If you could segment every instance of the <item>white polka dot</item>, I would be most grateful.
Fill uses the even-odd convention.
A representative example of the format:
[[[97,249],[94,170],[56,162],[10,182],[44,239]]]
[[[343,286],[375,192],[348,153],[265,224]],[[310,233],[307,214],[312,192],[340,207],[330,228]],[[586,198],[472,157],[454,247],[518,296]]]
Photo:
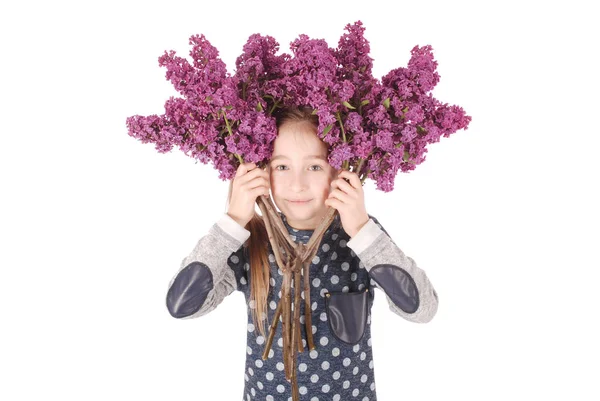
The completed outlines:
[[[339,356],[340,352],[339,348],[336,347],[332,349],[332,355],[335,356]]]
[[[271,372],[267,372],[265,376],[268,379],[266,380],[272,381],[274,377],[273,373]],[[283,370],[283,366],[282,369],[280,370]],[[281,363],[282,365],[284,364],[282,363]]]
[[[375,384],[373,381],[370,386],[370,388],[373,392],[375,389]]]
[[[346,367],[350,365],[351,361],[349,358],[344,358],[343,363],[344,366]]]
[[[327,321],[327,316],[326,312],[322,312],[320,315],[320,320],[323,321]]]
[[[304,386],[302,386],[298,388],[299,392],[299,393],[303,395],[307,393],[307,388]]]
[[[249,269],[249,263],[245,263],[244,266],[244,270],[248,271]]]
[[[274,278],[270,278],[270,282],[271,286],[275,286],[276,283]]]
[[[356,257],[356,255],[354,251],[352,249],[351,251],[350,254],[351,252],[351,257],[354,257],[352,258]]]
[[[268,358],[272,358],[274,356],[274,352],[273,349],[270,349],[268,354]]]
[[[283,393],[285,391],[285,387],[284,386],[280,384],[280,385],[277,386],[277,390],[279,393]]]
[[[314,287],[318,287],[320,284],[320,279],[318,278],[314,278],[316,279],[313,279],[312,283]]]
[[[337,252],[334,251],[331,256],[331,260],[336,260],[337,258]]]
[[[330,247],[330,245],[325,243],[324,245],[323,243],[322,250],[325,252],[329,251]]]
[[[249,333],[250,332],[254,332],[255,328],[255,326],[251,323],[249,323],[247,327]]]
[[[249,401],[251,400],[251,398],[249,394],[246,394],[247,397],[246,400]]]
[[[314,383],[318,382],[319,378],[319,376],[315,374],[313,374],[310,379],[312,383]]]
[[[262,390],[264,387],[262,383],[263,382],[258,381],[257,383],[257,387]]]
[[[322,346],[326,346],[327,345],[329,340],[328,339],[327,337],[321,337],[320,342],[320,343]]]
[[[338,380],[339,379],[341,374],[339,373],[341,372],[337,371],[335,372],[334,372],[332,376],[334,380]]]
[[[361,377],[361,381],[362,383],[366,383],[366,382],[368,378],[369,377],[365,374],[364,373]]]
[[[278,362],[276,365],[277,370],[282,371],[284,370],[284,364],[282,362]]]
[[[322,288],[320,292],[320,296],[323,297],[325,297],[325,294],[329,292],[328,291],[326,288]]]
[[[257,344],[261,345],[265,342],[265,338],[261,335],[259,335],[256,340]]]
[[[354,366],[353,373],[355,375],[358,373],[359,369],[357,366],[355,368]]]
[[[342,292],[349,292],[349,288],[348,286],[344,286],[342,289]]]
[[[314,258],[312,260],[312,264],[316,265],[320,262],[320,258],[318,256],[314,256]]]
[[[249,372],[252,377],[254,374],[254,372],[252,368],[250,367],[248,367],[248,374]]]
[[[279,347],[283,347],[283,340],[281,336],[277,341],[277,343]]]
[[[361,345],[357,344],[353,346],[353,350],[355,353],[359,351],[360,347],[360,346]]]
[[[349,270],[349,266],[350,266],[348,262],[343,262],[341,265],[341,267],[343,271],[347,271]]]
[[[357,277],[357,273],[352,273],[351,276],[351,281],[356,281]]]
[[[259,359],[255,361],[255,365],[259,368],[261,368],[263,365],[263,361],[260,359]]]
[[[304,347],[306,347],[306,343],[307,344],[305,339],[302,339],[303,348]]]
[[[304,324],[305,322],[305,316],[306,315],[302,314],[299,319],[300,323]]]
[[[343,387],[344,389],[348,389],[350,385],[350,382],[347,380],[343,382]]]
[[[330,366],[329,362],[328,361],[324,361],[321,365],[321,368],[324,370],[328,370]]]
[[[278,274],[281,276],[283,276],[283,272],[279,267],[278,269]]]
[[[367,342],[368,346],[372,346],[372,342],[370,337]]]
[[[326,384],[322,386],[322,392],[324,393],[328,393],[330,390],[330,386],[327,384]]]
[[[316,359],[318,356],[318,351],[314,350],[311,350],[309,354],[311,358],[312,359]]]
[[[255,396],[256,394],[256,392],[254,388],[251,388],[251,392],[252,396]]]
[[[270,253],[268,257],[269,261],[269,262],[274,263],[275,263],[276,259],[274,255],[275,254]]]
[[[327,273],[328,267],[328,265],[325,265],[323,268],[323,273]]]
[[[362,284],[359,284],[358,288],[359,292],[360,290],[361,292],[364,287],[364,284],[360,283]]]
[[[249,378],[247,374],[245,372],[244,376],[246,381],[249,381]]]
[[[312,303],[311,308],[313,311],[316,310],[317,306],[317,302],[316,301]]]
[[[240,278],[240,282],[242,285],[246,285],[247,283],[245,278],[243,277]]]
[[[305,372],[307,369],[307,365],[304,363],[300,363],[302,364],[299,364],[298,368],[300,372]]]
[[[250,300],[249,302],[249,306],[251,309],[255,309],[255,300]]]
[[[343,240],[343,239],[339,241],[339,243],[340,247],[344,248],[344,246],[345,248],[347,243],[346,240]]]
[[[369,368],[373,369],[373,360],[370,361],[368,367],[369,365]]]
[[[331,279],[330,279],[332,284],[337,284],[339,281],[339,277],[336,275],[332,275]]]
[[[252,350],[248,345],[247,347],[247,354],[250,355],[252,354]]]
[[[270,304],[270,308],[273,310],[276,310],[277,304],[275,301],[270,301],[269,306]]]
[[[333,398],[333,401],[340,401],[340,396],[339,394],[335,394]]]
[[[234,255],[232,255],[230,259],[234,264],[235,264],[239,263],[239,259],[238,256]]]
[[[310,401],[318,401],[320,400],[316,397],[312,397]]]
[[[369,397],[365,396],[362,400],[363,401],[369,401]]]
[[[266,397],[266,401],[274,401],[274,397],[271,395],[267,395]]]
[[[332,236],[332,240],[336,240],[338,238],[338,234],[333,234]]]
[[[355,388],[352,392],[352,394],[354,397],[358,396],[359,392],[359,390]]]
[[[312,334],[315,334],[317,330],[316,326],[312,325]]]
[[[291,237],[292,241],[296,241],[297,239],[298,238],[294,235],[290,235],[290,239]]]
[[[365,360],[366,356],[366,353],[365,352],[361,352],[360,357],[361,360]]]

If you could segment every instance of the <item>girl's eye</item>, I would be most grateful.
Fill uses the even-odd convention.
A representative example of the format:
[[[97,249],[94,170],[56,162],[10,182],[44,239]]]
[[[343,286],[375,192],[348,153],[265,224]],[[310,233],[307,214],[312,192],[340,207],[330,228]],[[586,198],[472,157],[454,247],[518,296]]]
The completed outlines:
[[[322,170],[322,167],[319,165],[312,165],[311,168],[312,171],[318,171]],[[275,167],[275,171],[276,170],[282,171],[284,169],[280,169],[280,167],[285,168],[287,168],[287,166],[285,165],[279,165]],[[312,169],[314,167],[316,167],[316,169]]]

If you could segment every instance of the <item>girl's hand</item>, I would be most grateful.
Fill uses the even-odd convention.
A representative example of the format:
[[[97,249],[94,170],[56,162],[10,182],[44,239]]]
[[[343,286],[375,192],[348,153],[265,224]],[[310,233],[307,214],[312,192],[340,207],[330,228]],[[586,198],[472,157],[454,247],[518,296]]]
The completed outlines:
[[[269,173],[257,167],[255,163],[244,163],[239,166],[233,181],[232,193],[227,214],[242,226],[245,227],[254,215],[256,200],[258,196],[269,196],[270,184]]]
[[[350,237],[354,237],[363,226],[369,221],[369,217],[366,211],[364,199],[364,194],[361,182],[357,174],[343,169],[338,175],[338,178],[332,181],[331,185],[332,189],[327,200],[325,200],[325,205],[330,206],[338,210],[343,227]],[[349,182],[344,179],[347,178]]]

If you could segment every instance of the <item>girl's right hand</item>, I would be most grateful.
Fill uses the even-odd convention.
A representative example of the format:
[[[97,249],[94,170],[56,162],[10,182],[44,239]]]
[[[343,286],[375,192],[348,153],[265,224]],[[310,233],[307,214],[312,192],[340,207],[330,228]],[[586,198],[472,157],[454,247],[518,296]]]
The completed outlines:
[[[268,172],[257,167],[255,163],[244,163],[239,166],[233,181],[232,193],[227,214],[243,227],[245,227],[254,215],[256,200],[258,196],[269,195],[270,183]]]

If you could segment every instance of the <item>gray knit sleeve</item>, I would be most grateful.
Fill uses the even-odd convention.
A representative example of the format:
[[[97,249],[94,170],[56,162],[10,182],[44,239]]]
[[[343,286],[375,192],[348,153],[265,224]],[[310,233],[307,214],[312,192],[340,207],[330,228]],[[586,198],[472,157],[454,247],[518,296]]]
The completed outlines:
[[[415,261],[404,253],[393,241],[375,217],[369,215],[370,220],[353,239],[358,251],[357,255],[369,273],[371,280],[375,282],[377,287],[384,291],[391,311],[410,321],[422,323],[429,322],[437,312],[438,304],[438,296],[424,270],[418,267]]]
[[[184,258],[179,269],[169,284],[166,299],[167,308],[172,317],[183,319],[188,319],[202,316],[213,310],[222,302],[224,298],[243,285],[247,283],[247,272],[244,268],[246,257],[245,247],[242,247],[245,230],[238,226],[238,232],[231,232],[223,222],[223,217],[219,223],[215,223],[210,229],[208,233],[199,240],[190,254]],[[250,235],[248,231],[246,237]]]

